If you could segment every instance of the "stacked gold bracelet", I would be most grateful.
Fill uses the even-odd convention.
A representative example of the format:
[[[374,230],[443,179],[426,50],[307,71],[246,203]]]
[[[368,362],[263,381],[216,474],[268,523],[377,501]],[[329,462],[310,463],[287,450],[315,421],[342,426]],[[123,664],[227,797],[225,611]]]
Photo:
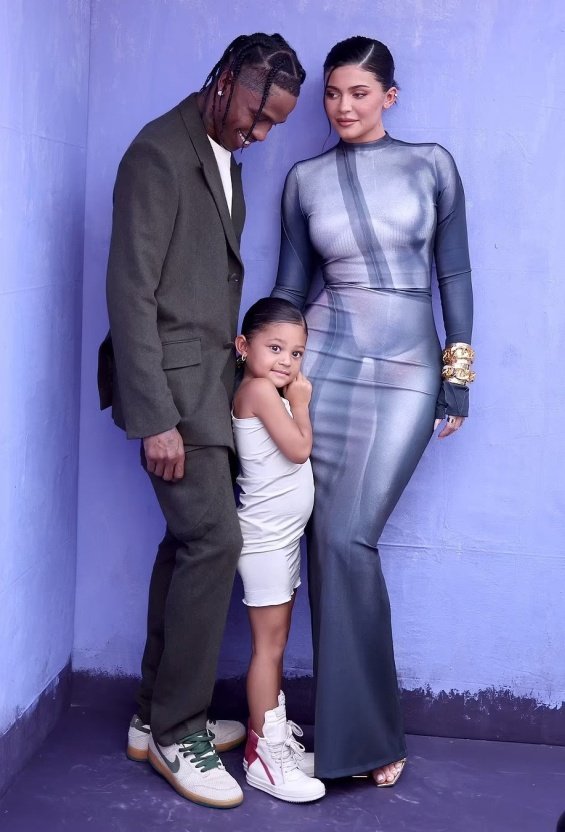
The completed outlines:
[[[470,367],[474,360],[475,354],[473,349],[469,344],[461,343],[454,343],[447,346],[443,351],[442,357],[443,359],[442,378],[454,384],[463,386],[474,381],[476,376],[475,372],[471,371]]]

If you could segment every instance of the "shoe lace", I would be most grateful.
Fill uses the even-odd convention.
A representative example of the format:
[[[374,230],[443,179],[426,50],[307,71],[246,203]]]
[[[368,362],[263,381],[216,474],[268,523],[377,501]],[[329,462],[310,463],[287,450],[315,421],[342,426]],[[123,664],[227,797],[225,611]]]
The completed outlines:
[[[298,762],[302,757],[305,751],[305,747],[295,739],[295,732],[299,737],[303,734],[302,729],[290,720],[287,723],[287,732],[285,740],[283,742],[271,746],[272,752],[280,766],[284,777],[285,774],[298,769]]]
[[[304,732],[302,728],[293,721],[291,720],[287,720],[287,725],[290,727],[291,731],[295,736],[302,737]]]
[[[205,729],[190,735],[181,740],[179,744],[179,752],[186,758],[192,755],[188,760],[203,772],[222,767],[221,761],[211,741],[209,732]]]
[[[298,763],[302,758],[305,752],[305,746],[296,740],[289,747],[297,762]],[[303,737],[303,729],[292,720],[287,720],[287,724],[290,729],[291,734],[297,737]]]

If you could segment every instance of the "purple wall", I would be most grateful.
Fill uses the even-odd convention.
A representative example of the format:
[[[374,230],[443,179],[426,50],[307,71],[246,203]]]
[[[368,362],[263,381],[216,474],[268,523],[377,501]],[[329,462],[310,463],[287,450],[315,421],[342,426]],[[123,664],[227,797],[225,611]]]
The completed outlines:
[[[358,33],[373,34],[389,44],[395,56],[401,93],[387,124],[392,135],[409,141],[436,140],[454,152],[466,187],[477,304],[475,336],[478,380],[472,392],[472,416],[458,437],[441,443],[434,440],[385,531],[382,549],[393,609],[398,665],[404,689],[427,688],[432,695],[445,691],[506,691],[550,706],[565,699],[565,614],[563,508],[558,487],[565,458],[560,429],[565,413],[556,375],[564,310],[560,238],[565,224],[562,90],[565,67],[562,34],[565,21],[560,2],[551,0],[540,14],[535,4],[491,3],[377,3],[373,0],[324,5],[301,0],[236,4],[222,0],[215,3],[93,0],[85,246],[78,581],[73,662],[77,669],[115,674],[137,674],[143,640],[148,579],[162,523],[150,488],[139,466],[137,443],[130,443],[97,408],[95,385],[96,346],[107,330],[103,284],[111,218],[111,191],[118,160],[138,128],[198,87],[233,35],[258,29],[282,32],[296,48],[309,74],[295,114],[264,143],[243,155],[248,214],[243,249],[247,270],[243,306],[269,291],[276,269],[280,191],[285,173],[294,161],[320,152],[328,130],[321,106],[320,68],[327,49],[337,40]],[[237,587],[220,667],[223,677],[244,671],[249,641]],[[307,611],[302,592],[286,667],[291,674],[311,672]]]
[[[2,267],[0,306],[1,351],[0,512],[0,643],[3,649],[0,689],[0,736],[31,706],[71,659],[75,587],[82,276],[90,8],[88,1],[3,0],[0,6],[0,218],[0,260]],[[33,735],[29,735],[25,753],[32,753]]]

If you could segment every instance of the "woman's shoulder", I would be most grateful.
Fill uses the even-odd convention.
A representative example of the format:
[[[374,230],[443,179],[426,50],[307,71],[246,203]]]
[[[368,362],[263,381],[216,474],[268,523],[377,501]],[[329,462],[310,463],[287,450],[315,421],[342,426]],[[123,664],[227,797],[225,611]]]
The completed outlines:
[[[424,167],[430,169],[434,174],[438,187],[442,187],[448,182],[454,181],[458,176],[457,166],[451,153],[442,145],[436,142],[409,142],[393,138],[391,145],[396,148],[396,152],[403,155],[405,163],[414,168]]]
[[[391,143],[396,148],[401,152],[421,157],[425,157],[436,162],[454,164],[453,156],[444,146],[437,142],[409,142],[394,138]]]
[[[397,152],[412,156],[454,160],[451,153],[443,146],[437,142],[410,142],[396,138],[390,136],[389,148]],[[312,157],[295,162],[288,172],[287,179],[292,177],[298,179],[317,173],[321,170],[335,166],[335,158],[340,145],[338,143],[322,153]]]
[[[332,165],[335,157],[337,145],[317,155],[309,158],[297,161],[291,168],[286,178],[294,177],[298,179],[311,174],[316,173],[328,166]]]

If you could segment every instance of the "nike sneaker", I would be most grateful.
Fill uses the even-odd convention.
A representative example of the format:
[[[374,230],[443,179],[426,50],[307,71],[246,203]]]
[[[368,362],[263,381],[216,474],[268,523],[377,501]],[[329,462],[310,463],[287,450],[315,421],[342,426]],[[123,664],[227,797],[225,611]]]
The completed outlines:
[[[208,807],[228,809],[238,806],[243,800],[243,793],[237,782],[225,769],[215,749],[207,730],[205,729],[187,736],[177,743],[166,746],[159,745],[150,734],[149,739],[148,760],[154,769],[165,778],[178,794],[195,803]]]

